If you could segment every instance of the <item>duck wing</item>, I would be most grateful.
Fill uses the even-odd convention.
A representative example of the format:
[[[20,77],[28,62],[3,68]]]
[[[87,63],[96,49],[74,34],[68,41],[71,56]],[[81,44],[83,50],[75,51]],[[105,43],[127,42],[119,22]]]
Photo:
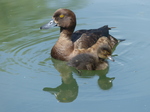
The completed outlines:
[[[110,37],[109,32],[110,28],[106,25],[107,26],[104,26],[100,28],[96,29],[84,30],[80,30],[73,33],[72,38],[71,38],[74,43],[75,47],[75,48],[80,49],[84,48],[85,49],[89,48],[90,47],[95,44],[100,37],[104,36],[109,38]]]

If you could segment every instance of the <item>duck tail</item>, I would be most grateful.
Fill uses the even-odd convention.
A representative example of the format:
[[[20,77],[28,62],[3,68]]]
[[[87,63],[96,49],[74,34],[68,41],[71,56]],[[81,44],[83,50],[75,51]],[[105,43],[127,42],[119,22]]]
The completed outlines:
[[[114,28],[117,28],[115,27],[108,27],[109,31],[110,30]]]
[[[120,42],[125,41],[127,39],[117,39],[119,43]],[[117,28],[115,27],[108,27],[109,31],[110,30],[114,28]],[[114,38],[113,35],[112,37]]]

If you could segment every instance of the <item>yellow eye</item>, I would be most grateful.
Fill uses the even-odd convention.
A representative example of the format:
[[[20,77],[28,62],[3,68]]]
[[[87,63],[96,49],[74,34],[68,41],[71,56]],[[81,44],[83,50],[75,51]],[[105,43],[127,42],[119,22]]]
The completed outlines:
[[[58,17],[63,18],[65,16],[62,14]]]

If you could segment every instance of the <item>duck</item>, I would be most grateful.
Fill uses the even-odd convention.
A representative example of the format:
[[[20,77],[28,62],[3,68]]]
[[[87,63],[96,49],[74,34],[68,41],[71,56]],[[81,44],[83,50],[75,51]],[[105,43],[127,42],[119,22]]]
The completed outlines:
[[[46,24],[40,27],[40,29],[48,29],[56,26],[60,27],[60,35],[57,41],[53,47],[52,46],[51,53],[52,58],[58,59],[56,60],[68,61],[79,54],[80,54],[92,51],[91,52],[91,53],[93,52],[97,53],[97,51],[99,47],[99,43],[103,41],[100,38],[104,36],[108,38],[110,42],[111,49],[112,49],[118,44],[119,40],[109,34],[109,30],[113,29],[111,28],[109,28],[108,25],[106,25],[96,29],[80,30],[74,32],[74,30],[76,26],[76,16],[74,12],[69,9],[65,9],[61,8],[57,10],[56,10],[53,15],[52,20],[50,21]]]
[[[98,49],[97,54],[91,53],[92,52],[87,52],[80,54],[79,54],[68,61],[67,65],[68,63],[68,67],[69,66],[76,68],[78,70],[105,70],[108,66],[108,62],[104,59],[108,58],[113,61],[114,61],[114,60],[111,55],[112,55],[112,51],[110,46],[107,42],[106,40],[106,42],[100,45]],[[105,37],[101,37],[100,39],[102,40],[103,38],[107,40],[109,38]]]

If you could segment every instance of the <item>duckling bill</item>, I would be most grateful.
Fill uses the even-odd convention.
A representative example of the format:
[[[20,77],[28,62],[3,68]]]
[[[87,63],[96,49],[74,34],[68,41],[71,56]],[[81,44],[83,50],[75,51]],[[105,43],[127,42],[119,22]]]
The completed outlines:
[[[111,49],[118,44],[119,41],[115,38],[109,34],[109,30],[112,28],[110,28],[106,25],[97,29],[83,30],[79,30],[74,32],[74,30],[76,26],[76,16],[73,11],[72,11],[68,9],[58,9],[54,14],[51,21],[47,24],[44,25],[39,28],[42,29],[46,29],[50,28],[54,26],[59,26],[60,28],[60,34],[59,38],[53,47],[51,51],[51,56],[56,59],[66,61],[68,61],[74,57],[80,54],[85,53],[93,53],[93,52],[97,53],[99,46],[97,45],[101,43],[100,42],[99,39],[104,36],[108,38],[110,42],[109,43],[111,47]]]

